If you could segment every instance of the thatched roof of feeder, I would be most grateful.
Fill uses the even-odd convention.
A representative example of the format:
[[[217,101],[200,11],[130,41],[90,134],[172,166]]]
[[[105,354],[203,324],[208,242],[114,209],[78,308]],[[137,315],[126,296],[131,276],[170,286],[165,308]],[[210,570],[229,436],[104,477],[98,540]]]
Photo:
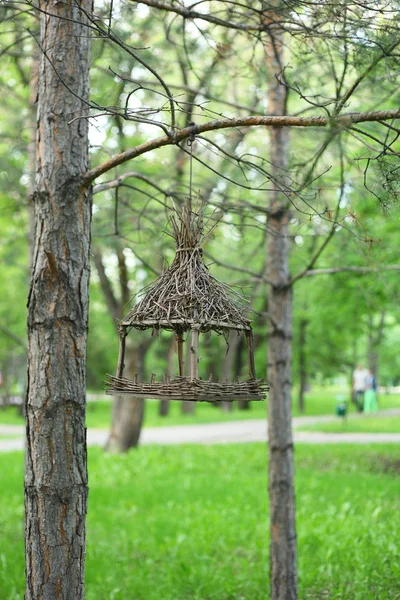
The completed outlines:
[[[250,321],[244,315],[246,308],[244,299],[228,286],[211,275],[208,268],[204,263],[200,246],[205,237],[204,232],[204,203],[195,213],[191,208],[191,202],[187,201],[183,206],[181,214],[171,217],[172,227],[177,249],[175,257],[170,267],[138,295],[140,299],[121,322],[121,326],[139,329],[153,328],[186,331],[196,326],[201,331],[215,330],[220,331],[229,329],[250,330]]]

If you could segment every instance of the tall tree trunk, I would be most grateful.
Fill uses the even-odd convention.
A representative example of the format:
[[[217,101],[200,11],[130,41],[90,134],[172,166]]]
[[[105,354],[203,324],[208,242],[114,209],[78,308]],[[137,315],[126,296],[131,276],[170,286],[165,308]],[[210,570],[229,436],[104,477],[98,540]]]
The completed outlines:
[[[305,410],[305,394],[307,382],[307,376],[306,353],[305,349],[306,345],[306,331],[308,323],[307,319],[301,319],[299,326],[299,349],[298,347],[299,355],[299,389],[298,408],[300,413],[303,414]]]
[[[289,214],[287,197],[280,191],[287,181],[289,143],[288,128],[270,128],[270,168],[275,181],[274,190],[270,195],[269,212],[267,227],[267,276],[273,283],[269,286],[268,379],[270,386],[268,410],[269,456],[270,539],[271,600],[297,600],[296,538],[294,484],[294,456],[291,423],[292,313],[292,288],[289,283]],[[286,88],[277,80],[283,78],[283,35],[278,26],[271,26],[271,39],[265,46],[269,83],[268,114],[281,115],[286,113]]]
[[[120,395],[115,398],[113,403],[111,428],[109,438],[106,445],[106,449],[111,452],[125,452],[138,445],[144,416],[144,399],[129,395]],[[144,369],[145,347],[141,345],[136,347],[131,343],[131,338],[127,337],[126,344],[125,367],[124,375],[133,381],[137,374],[139,381],[144,381],[145,376]]]
[[[89,90],[89,30],[83,26],[86,18],[77,4],[69,0],[62,3],[51,0],[40,4],[43,11],[40,15],[42,55],[40,59],[37,152],[37,178],[34,192],[35,214],[35,243],[28,306],[28,379],[26,421],[27,440],[25,486],[26,600],[81,600],[84,596],[85,524],[87,502],[87,472],[85,420],[86,348],[88,321],[91,192],[81,186],[81,175],[88,169],[88,131],[86,119],[73,119],[86,113]],[[87,13],[91,13],[91,1],[83,0],[81,5]]]

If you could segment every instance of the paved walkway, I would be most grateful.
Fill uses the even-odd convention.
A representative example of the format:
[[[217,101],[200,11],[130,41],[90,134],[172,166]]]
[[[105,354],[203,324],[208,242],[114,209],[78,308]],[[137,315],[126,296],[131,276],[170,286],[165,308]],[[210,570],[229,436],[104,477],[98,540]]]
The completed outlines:
[[[151,444],[172,445],[189,443],[200,444],[243,443],[260,441],[267,442],[267,424],[265,420],[258,419],[205,424],[195,424],[187,425],[144,428],[141,437],[141,445]],[[298,427],[333,421],[331,415],[325,416],[299,417],[293,418],[294,438],[295,443],[308,443],[319,444],[342,443],[366,444],[377,443],[400,443],[400,433],[326,433],[315,431],[296,431]],[[19,425],[0,425],[0,436],[15,436],[15,438],[6,438],[0,439],[0,452],[24,449],[24,427]],[[100,429],[88,429],[88,446],[104,446],[109,431]],[[400,416],[400,409],[391,409],[386,411],[379,411],[378,416]],[[350,419],[358,419],[360,415],[350,415]]]

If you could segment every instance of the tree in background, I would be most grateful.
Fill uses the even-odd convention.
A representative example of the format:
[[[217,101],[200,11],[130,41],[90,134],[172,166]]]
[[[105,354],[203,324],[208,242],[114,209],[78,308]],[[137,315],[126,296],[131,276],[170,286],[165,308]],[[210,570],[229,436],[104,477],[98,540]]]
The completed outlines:
[[[113,404],[111,429],[106,448],[110,451],[124,452],[138,444],[144,415],[144,399],[126,395],[122,395],[115,398]],[[129,288],[129,278],[126,257],[121,247],[117,247],[115,255],[118,263],[118,278],[120,290],[118,297],[115,293],[104,263],[104,259],[100,249],[95,249],[94,256],[94,261],[108,309],[115,328],[118,333],[118,322],[130,301],[131,295]],[[146,337],[138,343],[132,336],[127,339],[127,357],[125,366],[127,377],[133,380],[137,374],[142,382],[145,376],[144,365],[146,353],[154,339],[153,337]]]

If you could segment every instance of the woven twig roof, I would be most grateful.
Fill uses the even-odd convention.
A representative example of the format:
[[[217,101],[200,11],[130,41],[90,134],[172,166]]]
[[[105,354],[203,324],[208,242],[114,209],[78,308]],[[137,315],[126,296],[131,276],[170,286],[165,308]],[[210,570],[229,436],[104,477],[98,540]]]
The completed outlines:
[[[171,218],[177,249],[175,257],[170,267],[151,284],[140,293],[141,299],[122,321],[120,325],[142,329],[150,327],[185,331],[197,324],[199,331],[233,329],[250,329],[250,321],[243,316],[245,305],[243,298],[226,285],[212,276],[203,261],[200,245],[204,237],[204,204],[195,213],[191,209],[191,204],[188,200],[183,207],[181,214]]]

